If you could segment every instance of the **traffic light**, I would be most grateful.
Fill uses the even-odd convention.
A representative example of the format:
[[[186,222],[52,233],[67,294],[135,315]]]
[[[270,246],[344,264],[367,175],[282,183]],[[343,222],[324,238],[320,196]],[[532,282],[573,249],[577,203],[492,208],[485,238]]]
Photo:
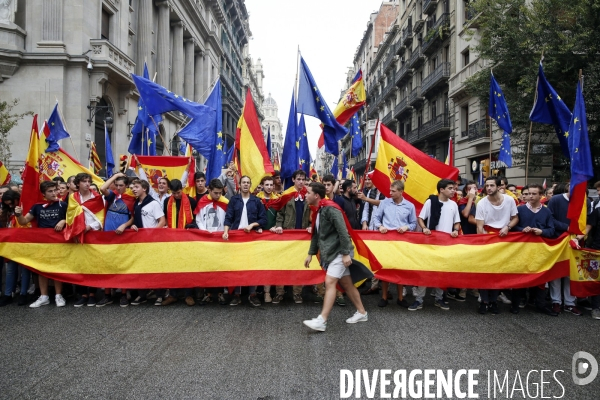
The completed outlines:
[[[490,168],[489,163],[489,159],[484,159],[486,160],[482,160],[480,164],[480,167],[482,170],[484,178],[490,177],[489,176]]]
[[[128,156],[126,155],[120,155],[120,159],[119,170],[121,173],[126,173],[127,166],[128,162]]]

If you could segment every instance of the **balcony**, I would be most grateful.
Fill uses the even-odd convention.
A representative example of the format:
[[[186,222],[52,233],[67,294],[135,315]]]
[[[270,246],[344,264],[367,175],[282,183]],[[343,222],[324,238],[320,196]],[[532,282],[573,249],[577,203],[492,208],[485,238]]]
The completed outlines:
[[[473,6],[466,5],[464,12],[464,18],[463,27],[474,28],[478,28],[479,26],[478,15],[479,15],[476,11]]]
[[[409,68],[417,69],[424,61],[425,58],[423,54],[422,55],[421,47],[417,47],[413,52],[408,62]]]
[[[421,15],[417,16],[415,21],[413,25],[413,31],[416,35],[417,34],[422,30],[423,26],[424,28],[425,20],[422,13]]]
[[[396,46],[391,46],[389,52],[389,53],[384,63],[383,67],[384,71],[387,71],[390,66],[394,65],[397,60],[395,53],[396,48],[394,47]]]
[[[478,142],[476,144],[484,143],[489,141],[490,134],[486,118],[468,125],[468,138],[469,142]]]
[[[432,119],[421,126],[418,138],[420,140],[444,132],[450,132],[450,120],[447,114],[441,114],[436,116]]]
[[[392,94],[392,89],[395,88],[395,82],[394,84],[393,73],[392,76],[388,83],[384,88],[382,92],[382,99],[386,99],[391,92]]]
[[[411,110],[412,109],[408,104],[408,98],[406,97],[403,99],[395,106],[394,111],[394,118],[398,119],[406,112]]]
[[[405,62],[400,69],[396,72],[395,77],[395,82],[397,86],[400,86],[405,82],[412,77],[412,71],[409,67],[409,64]]]
[[[413,37],[412,26],[410,25],[408,26],[402,30],[402,36],[401,43],[406,47],[407,47],[412,43]]]
[[[391,111],[387,113],[382,120],[382,123],[387,126],[388,126],[389,122],[393,121],[392,120],[392,113]]]
[[[484,67],[485,67],[486,63],[478,59],[476,59],[450,78],[449,81],[449,93],[448,97],[457,100],[464,98],[467,96],[465,83],[467,79],[476,73]]]
[[[450,62],[445,62],[447,63],[442,63],[431,73],[423,79],[422,84],[422,91],[424,95],[440,86],[447,86],[448,79],[450,75]]]
[[[423,13],[430,15],[434,13],[437,7],[438,1],[439,0],[425,0],[423,1],[423,5],[422,7]]]
[[[110,74],[115,74],[118,79],[114,82],[121,84],[132,84],[131,73],[133,73],[136,65],[129,56],[107,40],[103,39],[90,39],[90,45],[92,50],[92,54],[94,66],[94,73],[99,72],[105,72],[106,68]]]
[[[428,25],[427,34],[422,45],[422,50],[425,55],[429,55],[434,52],[437,48],[436,44],[440,43],[448,37],[450,20],[449,19],[449,14],[444,13],[435,23],[428,21]]]
[[[419,104],[423,103],[424,99],[422,95],[422,93],[421,86],[416,86],[410,93],[408,97],[408,104],[414,107]]]

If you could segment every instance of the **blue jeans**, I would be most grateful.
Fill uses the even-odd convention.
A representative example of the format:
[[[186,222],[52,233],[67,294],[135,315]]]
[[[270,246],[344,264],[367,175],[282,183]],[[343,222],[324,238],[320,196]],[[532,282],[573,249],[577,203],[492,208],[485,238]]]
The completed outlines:
[[[15,262],[11,260],[7,260],[6,265],[6,279],[5,296],[11,296],[14,291],[16,287],[18,274],[18,269],[22,270],[21,271],[21,280],[20,295],[26,295],[29,287],[31,274],[29,270],[19,265]]]

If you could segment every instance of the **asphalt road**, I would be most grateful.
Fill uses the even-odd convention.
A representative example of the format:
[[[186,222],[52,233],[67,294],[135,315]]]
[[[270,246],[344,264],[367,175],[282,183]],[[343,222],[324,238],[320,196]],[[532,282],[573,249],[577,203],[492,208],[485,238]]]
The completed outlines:
[[[496,391],[496,398],[525,398],[516,383],[517,373],[532,398],[540,386],[540,373],[531,373],[528,382],[525,377],[530,370],[552,370],[544,377],[544,396],[572,399],[600,399],[600,375],[588,386],[575,386],[571,377],[572,354],[582,350],[592,354],[600,361],[600,321],[591,319],[589,311],[583,318],[566,313],[554,318],[539,314],[528,307],[515,316],[503,305],[500,316],[476,314],[477,300],[471,297],[464,303],[451,302],[451,311],[443,311],[433,306],[433,297],[427,296],[423,310],[411,312],[392,303],[384,309],[376,307],[378,296],[363,296],[369,315],[369,322],[349,326],[344,320],[356,311],[351,305],[334,308],[326,333],[314,332],[303,326],[302,320],[318,316],[321,307],[313,302],[270,304],[251,309],[246,302],[238,307],[212,305],[188,307],[181,301],[171,306],[155,307],[150,303],[136,307],[121,308],[115,304],[101,308],[74,308],[72,298],[63,309],[52,305],[33,310],[12,304],[0,309],[0,399],[160,398],[181,399],[332,399],[340,397],[340,370],[405,369],[409,372],[415,369],[479,369],[477,391],[481,398],[488,398],[488,370],[494,370],[503,378],[507,370],[512,393]],[[359,397],[366,398],[364,386]],[[378,388],[375,398],[382,396]]]

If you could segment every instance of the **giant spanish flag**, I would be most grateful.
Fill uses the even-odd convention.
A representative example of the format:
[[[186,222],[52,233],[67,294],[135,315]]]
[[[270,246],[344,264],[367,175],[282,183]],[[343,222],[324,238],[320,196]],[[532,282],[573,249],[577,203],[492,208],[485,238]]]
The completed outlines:
[[[235,146],[235,152],[238,157],[239,173],[250,177],[252,182],[251,190],[254,190],[264,176],[274,174],[274,169],[269,157],[260,123],[258,119],[250,89],[248,88],[244,107],[240,118],[237,127]]]
[[[0,162],[0,185],[5,185],[9,183],[11,179],[11,175],[7,169],[1,161]]]
[[[375,167],[372,177],[372,181],[380,192],[390,198],[390,184],[396,180],[404,181],[405,187],[403,196],[414,204],[418,213],[429,196],[437,193],[437,183],[442,179],[447,178],[455,181],[458,177],[458,169],[434,159],[425,154],[397,136],[384,125],[380,123],[380,130],[381,134]]]
[[[148,181],[155,190],[158,188],[158,182],[160,178],[176,179],[180,180],[182,177],[190,161],[190,157],[178,156],[145,156],[137,155],[137,159],[141,164],[148,178]],[[190,171],[187,182],[182,182],[183,186],[185,186],[194,180],[195,162],[193,166],[190,163]]]
[[[97,176],[91,171],[83,166],[63,149],[60,147],[58,151],[46,153],[48,144],[45,140],[49,133],[46,123],[42,139],[38,131],[37,118],[35,114],[33,121],[30,139],[30,146],[23,176],[23,191],[21,199],[24,212],[28,212],[33,205],[44,200],[43,196],[39,191],[39,184],[44,181],[49,181],[56,177],[62,177],[66,181],[68,177],[76,175],[79,173],[87,173],[91,175],[93,183],[100,187],[104,182],[101,178]]]
[[[366,103],[366,92],[362,75],[362,70],[359,71],[353,80],[352,85],[347,89],[334,110],[333,113],[337,121],[342,125],[348,122],[353,115]]]

